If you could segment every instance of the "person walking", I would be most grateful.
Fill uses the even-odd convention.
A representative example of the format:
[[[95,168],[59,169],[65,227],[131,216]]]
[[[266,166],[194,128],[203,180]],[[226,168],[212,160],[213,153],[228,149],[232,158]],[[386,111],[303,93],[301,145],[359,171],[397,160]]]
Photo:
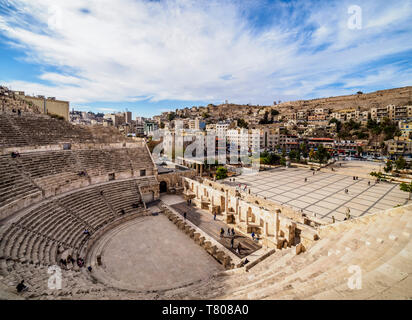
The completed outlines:
[[[346,216],[344,220],[349,220],[351,218],[350,214],[350,210],[347,206],[346,211]]]
[[[223,238],[224,236],[224,230],[222,227],[220,230],[220,237]]]
[[[230,244],[231,242],[231,247],[233,250],[234,246],[234,239],[232,236],[231,240]]]
[[[214,220],[216,220],[216,213],[214,213]]]
[[[184,219],[185,221],[186,219],[187,213],[185,211],[183,215]]]
[[[251,235],[252,236],[252,240],[255,240],[255,233],[253,231]]]
[[[242,250],[241,245],[241,243],[239,242],[237,249],[239,255],[241,252],[241,248]]]
[[[233,237],[235,235],[235,231],[233,227],[231,230],[232,234]]]
[[[22,281],[16,286],[17,292],[19,292],[19,293],[23,291],[26,291],[27,290],[27,286],[24,284],[24,280],[20,280]]]

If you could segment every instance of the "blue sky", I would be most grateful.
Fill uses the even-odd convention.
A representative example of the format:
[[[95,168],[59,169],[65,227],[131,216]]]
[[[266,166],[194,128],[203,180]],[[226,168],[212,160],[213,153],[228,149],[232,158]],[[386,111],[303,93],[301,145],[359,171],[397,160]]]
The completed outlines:
[[[178,108],[228,101],[235,103],[269,105],[278,100],[284,101],[349,94],[412,85],[412,0],[390,1],[259,1],[211,0],[181,1],[93,0],[89,1],[23,0],[0,0],[0,83],[29,94],[40,94],[68,100],[75,109],[98,112],[133,110],[133,116],[150,116]],[[357,5],[355,12],[349,8]]]

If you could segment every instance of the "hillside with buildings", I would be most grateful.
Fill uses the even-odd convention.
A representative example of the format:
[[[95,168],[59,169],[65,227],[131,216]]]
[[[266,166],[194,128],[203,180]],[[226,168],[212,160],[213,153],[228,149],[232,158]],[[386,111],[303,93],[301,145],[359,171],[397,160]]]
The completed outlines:
[[[389,89],[385,90],[381,90],[369,93],[359,93],[351,95],[330,97],[326,98],[321,98],[309,100],[301,100],[285,102],[279,104],[275,107],[280,111],[285,112],[289,112],[289,110],[306,110],[316,108],[328,108],[332,110],[347,109],[353,108],[361,111],[365,111],[374,108],[383,107],[390,104],[396,105],[396,106],[408,104],[412,104],[412,86],[408,86],[406,87]]]

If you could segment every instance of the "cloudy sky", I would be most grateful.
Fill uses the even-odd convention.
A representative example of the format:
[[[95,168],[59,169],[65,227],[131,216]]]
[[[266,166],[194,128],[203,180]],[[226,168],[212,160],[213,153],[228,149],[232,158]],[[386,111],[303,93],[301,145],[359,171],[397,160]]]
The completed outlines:
[[[412,85],[412,0],[332,1],[241,1],[187,0],[177,1],[97,0],[86,1],[34,0],[0,0],[0,83],[29,94],[41,94],[69,100],[75,109],[98,111],[126,110],[133,111],[133,116],[148,116],[182,107],[222,102],[227,99],[231,102],[270,105],[273,101],[303,99],[348,94]]]

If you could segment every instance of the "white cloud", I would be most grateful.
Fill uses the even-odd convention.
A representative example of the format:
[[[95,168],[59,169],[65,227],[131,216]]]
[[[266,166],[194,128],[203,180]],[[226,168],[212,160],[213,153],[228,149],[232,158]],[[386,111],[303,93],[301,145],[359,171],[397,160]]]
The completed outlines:
[[[85,103],[97,101],[135,101],[149,97],[152,101],[167,100],[200,100],[221,101],[228,99],[234,102],[271,103],[274,99],[299,98],[330,92],[331,88],[321,89],[332,83],[343,82],[344,86],[339,93],[354,85],[379,85],[393,87],[407,82],[405,76],[411,72],[398,67],[391,69],[393,76],[387,71],[376,72],[364,82],[364,75],[352,76],[361,65],[376,61],[384,57],[412,49],[410,38],[412,27],[409,23],[411,16],[411,1],[399,1],[399,6],[391,3],[396,9],[387,10],[377,1],[361,2],[365,28],[356,31],[347,29],[347,8],[351,2],[340,2],[319,5],[314,3],[295,6],[294,17],[299,10],[306,10],[308,17],[295,24],[281,21],[256,32],[242,14],[240,5],[226,1],[172,1],[156,2],[128,0],[111,1],[101,0],[81,1],[29,0],[8,1],[20,10],[0,17],[0,31],[25,50],[30,61],[56,68],[63,71],[45,71],[39,78],[52,84],[50,85],[15,80],[8,83],[14,88],[69,100],[74,103]],[[312,33],[307,31],[309,26],[313,27]]]

